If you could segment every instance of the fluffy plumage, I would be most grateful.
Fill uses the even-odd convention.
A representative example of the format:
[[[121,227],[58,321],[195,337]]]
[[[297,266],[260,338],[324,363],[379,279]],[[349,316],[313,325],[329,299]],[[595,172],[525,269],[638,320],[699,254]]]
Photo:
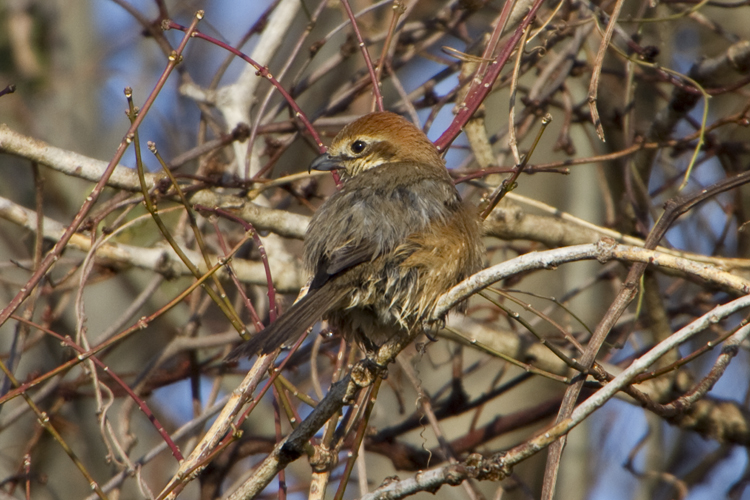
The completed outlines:
[[[412,335],[422,330],[440,295],[468,276],[481,269],[483,251],[476,209],[463,204],[437,150],[421,131],[395,113],[381,112],[367,115],[346,126],[335,138],[327,153],[315,160],[310,167],[322,170],[342,169],[343,186],[314,213],[305,237],[305,264],[312,277],[308,293],[275,322],[233,351],[227,359],[270,352],[293,343],[318,320],[326,318],[334,329],[371,351],[396,334]]]

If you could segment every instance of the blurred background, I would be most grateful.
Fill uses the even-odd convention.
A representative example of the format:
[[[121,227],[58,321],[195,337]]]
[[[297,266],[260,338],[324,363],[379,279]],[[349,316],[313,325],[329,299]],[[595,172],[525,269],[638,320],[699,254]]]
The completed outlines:
[[[533,251],[593,242],[606,235],[636,246],[648,235],[668,199],[702,190],[749,169],[750,6],[746,2],[626,1],[603,61],[596,56],[616,2],[542,2],[514,79],[515,52],[469,126],[452,143],[445,160],[467,202],[478,204],[517,164],[508,133],[511,109],[519,154],[528,154],[546,113],[553,116],[517,185],[485,221],[488,266]],[[224,312],[199,290],[164,308],[196,280],[176,258],[146,209],[136,175],[108,186],[51,272],[0,330],[0,359],[18,382],[34,385],[19,392],[5,376],[0,397],[0,498],[94,498],[89,482],[62,448],[65,443],[110,498],[156,498],[178,466],[159,433],[134,402],[144,401],[169,433],[189,427],[175,442],[186,456],[252,362],[227,367],[220,360],[240,338]],[[96,181],[81,165],[103,172],[129,127],[124,87],[131,87],[136,107],[150,96],[183,32],[160,29],[165,18],[187,27],[198,9],[206,12],[198,30],[253,57],[280,81],[327,143],[344,124],[372,109],[372,84],[350,22],[340,1],[5,0],[0,6],[0,86],[16,85],[0,100],[0,306],[10,302],[81,207]],[[574,370],[540,343],[541,338],[575,358],[572,338],[585,345],[623,283],[629,263],[578,262],[516,275],[471,301],[465,314],[452,314],[437,343],[424,339],[402,353],[382,385],[352,478],[341,480],[354,439],[345,417],[327,498],[341,486],[345,498],[357,498],[394,476],[405,478],[477,452],[487,457],[522,443],[553,422]],[[144,165],[161,218],[179,245],[201,264],[201,252],[185,210],[145,142],[153,141],[194,205],[217,206],[256,225],[267,255],[281,312],[306,281],[299,259],[306,220],[335,187],[329,175],[307,175],[307,166],[318,153],[314,140],[267,79],[220,47],[194,37],[138,130]],[[746,311],[719,322],[663,357],[651,370],[664,369],[641,388],[655,402],[666,404],[704,382],[713,386],[706,396],[674,417],[646,410],[627,397],[613,399],[571,432],[560,465],[556,496],[567,499],[750,499],[747,446],[750,442],[748,342],[743,342],[724,373],[711,379],[721,349],[705,346],[725,340],[747,316]],[[436,142],[450,126],[477,70],[495,58],[532,3],[519,0],[490,58],[484,55],[505,3],[477,0],[350,1],[374,65],[383,57],[382,86],[385,108],[413,119]],[[267,393],[245,422],[243,436],[229,445],[179,496],[186,499],[222,498],[290,431],[282,400],[305,416],[311,409],[295,392],[319,400],[335,374],[361,354],[325,333],[323,324],[287,362],[283,394]],[[715,307],[744,293],[684,272],[649,269],[640,284],[639,294],[611,331],[597,359],[614,376],[651,347]],[[717,194],[682,216],[659,244],[700,265],[710,265],[750,281],[750,191],[744,186]],[[238,318],[254,333],[252,311],[267,325],[270,305],[261,252],[234,220],[201,211],[194,227],[206,238],[203,251],[215,258],[242,242],[234,258],[236,281],[225,271],[218,280]],[[546,457],[544,450],[522,463],[503,482],[471,481],[437,490],[437,498],[540,498]],[[89,349],[146,320],[99,355],[108,370],[86,363],[65,364],[77,353],[21,317]],[[298,460],[285,471],[288,497],[308,497],[312,472],[307,460]],[[601,68],[596,105],[605,142],[599,139],[589,109],[590,82],[595,68]],[[60,438],[46,432],[21,392],[49,417]],[[132,144],[119,163],[125,170],[137,167]],[[280,498],[279,483],[273,482],[262,495]],[[582,392],[584,399],[600,386],[591,378]],[[137,396],[132,398],[110,373],[116,373]],[[430,425],[426,412],[434,410],[440,426]]]

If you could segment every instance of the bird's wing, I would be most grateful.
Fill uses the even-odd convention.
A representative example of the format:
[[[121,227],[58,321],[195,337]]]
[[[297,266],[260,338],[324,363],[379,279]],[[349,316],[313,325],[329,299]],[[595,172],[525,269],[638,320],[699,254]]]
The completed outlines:
[[[338,274],[362,263],[372,260],[375,256],[376,251],[374,245],[368,241],[362,241],[357,245],[347,245],[337,249],[333,252],[328,260],[322,265],[318,266],[316,273],[310,285],[310,289],[316,289],[321,287],[333,277]]]
[[[349,268],[370,260],[374,257],[375,249],[373,244],[368,241],[364,241],[356,246],[346,246],[337,250],[332,254],[325,271],[329,277]]]

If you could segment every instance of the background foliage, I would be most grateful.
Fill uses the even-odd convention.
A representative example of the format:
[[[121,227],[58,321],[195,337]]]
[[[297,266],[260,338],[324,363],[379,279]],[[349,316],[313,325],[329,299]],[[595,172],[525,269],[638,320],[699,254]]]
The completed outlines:
[[[512,11],[496,0],[350,2],[358,21],[355,32],[340,1],[10,0],[0,6],[0,88],[13,84],[0,100],[0,280],[2,379],[0,402],[0,498],[164,498],[170,490],[181,498],[212,499],[268,483],[263,496],[360,497],[379,488],[382,495],[487,498],[649,498],[750,498],[747,447],[750,442],[747,299],[750,292],[749,155],[750,7],[744,1],[518,2]],[[424,337],[401,353],[374,396],[372,386],[364,389],[303,449],[312,459],[293,461],[279,478],[254,466],[279,458],[273,447],[328,393],[331,382],[349,374],[361,353],[333,338],[313,334],[287,361],[276,385],[252,405],[240,435],[226,428],[239,417],[216,417],[220,409],[245,402],[235,390],[257,360],[228,367],[221,362],[246,324],[249,333],[291,302],[307,279],[298,260],[307,219],[335,186],[329,175],[307,175],[307,165],[320,151],[313,134],[278,91],[284,88],[326,143],[344,124],[374,108],[372,80],[356,36],[361,36],[382,83],[383,106],[415,120],[446,151],[447,164],[467,201],[478,204],[517,169],[549,114],[552,119],[513,189],[485,220],[487,262],[498,274],[476,278],[489,289],[471,298],[466,315],[453,313],[434,344]],[[196,29],[258,61],[258,69],[206,39],[183,37],[199,8],[206,12]],[[128,134],[126,86],[141,111],[136,134]],[[515,51],[528,9],[538,9],[523,53]],[[146,171],[143,180],[164,232],[149,213],[135,168],[140,163]],[[174,251],[180,248],[206,282],[203,289]],[[177,179],[170,181],[146,142],[151,140]],[[234,247],[231,267],[206,275]],[[547,452],[548,444],[567,435],[564,453]],[[183,469],[200,468],[198,476],[179,474],[175,455],[184,457]]]

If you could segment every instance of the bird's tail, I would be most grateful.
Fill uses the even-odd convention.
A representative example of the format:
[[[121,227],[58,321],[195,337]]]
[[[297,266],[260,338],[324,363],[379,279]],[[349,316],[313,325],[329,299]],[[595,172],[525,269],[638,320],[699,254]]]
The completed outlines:
[[[292,305],[288,310],[269,326],[254,335],[247,341],[237,347],[226,356],[225,362],[235,361],[243,357],[251,357],[257,354],[268,354],[283,346],[287,347],[293,344],[312,326],[321,319],[324,313],[328,310],[346,294],[347,290],[342,287],[325,286],[313,290]]]

